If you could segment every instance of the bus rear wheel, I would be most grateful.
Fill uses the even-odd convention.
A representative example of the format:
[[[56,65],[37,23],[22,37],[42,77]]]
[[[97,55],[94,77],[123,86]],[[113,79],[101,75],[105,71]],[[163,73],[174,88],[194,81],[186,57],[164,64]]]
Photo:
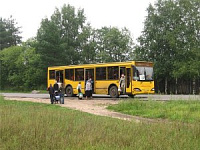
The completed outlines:
[[[117,98],[119,96],[118,89],[116,86],[112,86],[109,90],[109,93],[112,98]]]
[[[65,92],[68,97],[72,97],[73,95],[73,90],[71,86],[67,86]]]

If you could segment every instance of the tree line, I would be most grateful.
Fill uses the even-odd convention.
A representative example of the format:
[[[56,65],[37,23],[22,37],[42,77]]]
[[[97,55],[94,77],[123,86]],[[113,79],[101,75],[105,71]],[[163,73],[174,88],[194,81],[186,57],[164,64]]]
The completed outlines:
[[[125,28],[120,29],[116,27],[103,27],[99,29],[95,29],[88,23],[83,9],[76,10],[72,5],[63,5],[61,9],[56,8],[51,17],[42,19],[36,37],[29,39],[25,42],[21,43],[20,31],[21,27],[17,27],[17,23],[12,18],[6,19],[0,18],[0,39],[1,43],[0,60],[1,65],[0,82],[1,89],[13,88],[18,90],[42,88],[46,87],[47,66],[79,64],[136,60],[150,61],[154,62],[154,71],[156,91],[162,93],[176,93],[178,94],[199,93],[200,81],[200,22],[200,2],[197,0],[159,0],[153,5],[150,4],[147,10],[148,14],[145,19],[143,32],[138,39],[138,44],[134,44],[129,30]],[[10,43],[8,39],[12,39]]]
[[[136,47],[135,52],[137,58],[140,59],[154,62],[156,85],[157,91],[168,93],[174,93],[179,94],[183,93],[190,94],[200,93],[200,0],[158,0],[154,6],[150,5],[147,10],[148,11],[148,15],[144,23],[144,30],[142,34],[138,39],[140,45]]]

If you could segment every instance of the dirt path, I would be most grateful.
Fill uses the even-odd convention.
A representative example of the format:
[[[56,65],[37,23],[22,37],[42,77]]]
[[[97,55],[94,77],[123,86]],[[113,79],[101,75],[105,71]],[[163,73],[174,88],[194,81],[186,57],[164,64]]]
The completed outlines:
[[[106,109],[107,106],[111,104],[116,104],[120,101],[118,100],[109,100],[111,99],[105,100],[100,99],[84,100],[79,100],[76,98],[70,98],[70,99],[65,97],[65,104],[57,104],[55,105],[60,105],[61,107],[65,107],[81,111],[93,114],[102,116],[106,116],[114,118],[116,118],[124,120],[133,121],[138,123],[141,122],[158,122],[159,120],[143,118],[141,117],[134,116],[123,114],[116,112],[111,111]],[[22,98],[16,97],[18,98],[10,97],[5,97],[6,100],[10,100],[25,101],[38,102],[43,103],[50,104],[50,100],[49,99],[33,98]]]

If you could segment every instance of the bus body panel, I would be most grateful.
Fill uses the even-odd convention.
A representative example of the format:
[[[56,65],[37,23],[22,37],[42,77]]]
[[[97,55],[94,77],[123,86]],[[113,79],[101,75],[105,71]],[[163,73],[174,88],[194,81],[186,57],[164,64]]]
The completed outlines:
[[[152,94],[156,93],[154,91],[154,81],[144,81],[146,82],[138,81],[132,81],[132,89],[133,89],[132,91],[133,95],[142,94]]]

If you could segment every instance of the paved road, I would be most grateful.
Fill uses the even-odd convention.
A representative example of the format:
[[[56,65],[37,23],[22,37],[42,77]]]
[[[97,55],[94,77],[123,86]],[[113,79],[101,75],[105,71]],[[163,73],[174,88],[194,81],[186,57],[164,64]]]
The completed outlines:
[[[137,95],[134,97],[142,100],[200,100],[200,95]],[[0,93],[2,95],[6,97],[13,97],[18,98],[16,97],[27,98],[40,98],[45,99],[49,98],[49,94],[39,94],[23,93]],[[99,95],[95,94],[93,95],[94,99],[109,99],[107,100],[112,99],[107,95]],[[129,96],[120,96],[120,98],[126,98]]]

